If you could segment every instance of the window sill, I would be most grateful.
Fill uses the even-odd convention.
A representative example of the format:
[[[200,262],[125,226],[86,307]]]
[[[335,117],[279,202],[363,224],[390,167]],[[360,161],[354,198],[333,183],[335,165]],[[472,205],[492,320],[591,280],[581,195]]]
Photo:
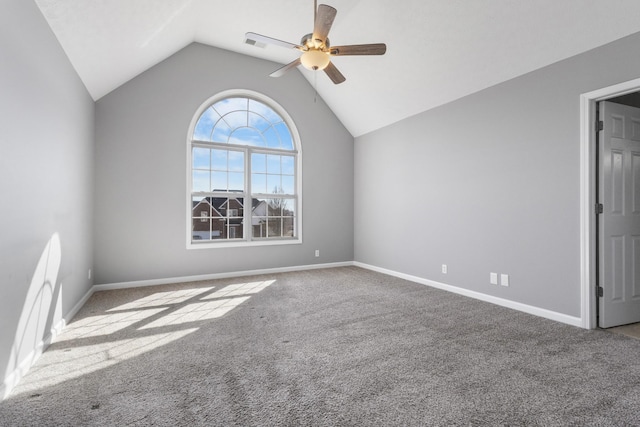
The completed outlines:
[[[302,239],[298,238],[293,239],[263,240],[246,241],[242,240],[236,241],[210,241],[199,243],[187,242],[187,250],[229,248],[248,247],[271,246],[287,245],[302,244]]]

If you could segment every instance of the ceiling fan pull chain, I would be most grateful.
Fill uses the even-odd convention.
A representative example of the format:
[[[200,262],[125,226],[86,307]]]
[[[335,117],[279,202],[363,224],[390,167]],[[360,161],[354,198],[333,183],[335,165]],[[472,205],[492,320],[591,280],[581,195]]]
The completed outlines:
[[[317,103],[317,93],[318,95],[317,88],[317,73],[314,72],[313,75],[314,73],[314,104]]]

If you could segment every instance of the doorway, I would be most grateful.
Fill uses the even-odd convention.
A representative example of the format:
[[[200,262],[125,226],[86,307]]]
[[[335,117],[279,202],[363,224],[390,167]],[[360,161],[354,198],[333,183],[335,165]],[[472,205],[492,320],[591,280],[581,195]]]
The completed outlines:
[[[635,102],[640,96],[640,78],[627,82],[585,93],[580,96],[580,117],[581,122],[580,145],[580,241],[581,303],[581,323],[584,328],[593,329],[598,327],[598,302],[599,298],[598,279],[598,234],[596,209],[598,208],[597,179],[598,175],[597,136],[597,107],[599,102],[616,98],[620,101],[627,102]]]
[[[640,322],[640,262],[638,258],[640,254],[640,107],[640,94],[636,92],[597,102],[596,172],[596,243],[597,309],[598,327],[609,328]]]

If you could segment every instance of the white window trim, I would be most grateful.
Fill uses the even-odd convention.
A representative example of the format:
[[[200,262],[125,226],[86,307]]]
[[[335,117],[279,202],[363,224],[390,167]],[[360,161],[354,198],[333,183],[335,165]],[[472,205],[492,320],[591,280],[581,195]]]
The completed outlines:
[[[186,212],[186,249],[206,249],[240,247],[248,247],[301,244],[303,231],[302,214],[302,150],[299,133],[291,117],[283,107],[272,99],[258,92],[244,89],[231,89],[219,93],[206,100],[195,112],[188,129],[186,145],[186,196],[187,200],[185,204]],[[271,108],[283,118],[291,133],[297,158],[295,172],[297,202],[296,207],[296,238],[264,239],[251,240],[251,236],[246,236],[246,240],[215,241],[192,243],[192,192],[192,137],[198,120],[205,110],[219,100],[232,97],[247,97],[263,103]],[[248,198],[252,197],[249,179],[247,184]],[[251,147],[255,150],[260,150],[260,147]],[[245,166],[245,171],[249,176],[250,173]],[[242,146],[229,145],[229,148]],[[249,160],[245,158],[245,165],[247,165]],[[290,150],[285,153],[292,153]],[[251,209],[248,214],[251,215]]]

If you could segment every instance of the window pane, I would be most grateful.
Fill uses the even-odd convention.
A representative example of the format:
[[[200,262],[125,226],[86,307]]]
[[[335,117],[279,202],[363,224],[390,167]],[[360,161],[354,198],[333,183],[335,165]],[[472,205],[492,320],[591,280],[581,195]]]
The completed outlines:
[[[266,105],[258,101],[251,99],[249,102],[249,109],[263,116],[270,122],[277,122],[282,120],[280,116],[272,109]]]
[[[224,216],[224,206],[226,206],[227,199],[222,197],[209,197],[208,200],[209,200],[212,207],[212,217],[217,218]]]
[[[193,241],[204,240],[210,240],[211,206],[207,198],[196,197],[192,197],[192,235],[191,237]]]
[[[286,199],[283,201],[282,210],[283,215],[282,224],[282,237],[295,237],[295,199]]]
[[[244,171],[244,153],[236,151],[229,151],[228,156],[228,167],[230,171],[236,171],[240,172]]]
[[[254,128],[258,130],[259,132],[263,132],[271,126],[271,123],[264,117],[254,112],[249,112],[249,126]]]
[[[292,195],[295,194],[294,176],[282,176],[282,191],[284,194],[288,194]]]
[[[225,221],[223,218],[213,218],[211,222],[211,240],[218,240],[226,238]]]
[[[255,153],[251,155],[251,171],[255,173],[255,172],[259,172],[266,173],[266,155],[264,154],[257,154]]]
[[[282,156],[276,155],[267,155],[267,172],[270,174],[280,174],[281,172],[280,157]]]
[[[192,191],[197,192],[203,192],[210,191],[210,184],[209,180],[210,176],[210,171],[202,171],[194,170],[192,177]]]
[[[197,241],[210,240],[211,238],[211,233],[210,229],[211,223],[211,218],[204,219],[204,221],[200,218],[192,218],[192,241],[197,242]]]
[[[278,194],[283,192],[282,186],[281,183],[281,176],[279,175],[267,175],[267,193],[271,193]]]
[[[203,169],[210,170],[210,154],[211,150],[206,148],[194,147],[193,150],[192,161],[193,159],[193,168],[198,169]]]
[[[283,199],[269,199],[267,200],[268,206],[268,216],[271,217],[278,217],[282,215],[282,213]]]
[[[282,235],[282,220],[279,216],[278,218],[267,218],[267,237],[281,237]]]
[[[195,196],[197,197],[192,197],[192,212],[193,212],[192,216],[195,217],[201,218],[203,215],[207,217],[211,215],[211,206],[206,198],[199,197]]]
[[[216,122],[219,118],[219,115],[211,108],[207,108],[200,117],[196,125],[194,132],[193,139],[200,140],[208,141],[210,140],[213,128]]]
[[[223,116],[233,111],[240,110],[246,110],[248,106],[248,98],[232,97],[234,98],[226,98],[221,100],[217,102],[212,106],[219,114]]]
[[[211,191],[227,191],[228,188],[227,183],[227,172],[212,172],[212,176]]]
[[[241,215],[243,210],[242,208],[234,207],[226,209],[226,217],[228,218],[237,219],[242,217]]]
[[[282,223],[282,236],[285,237],[295,237],[295,218],[293,217],[284,217]]]
[[[216,124],[211,137],[211,141],[216,142],[227,143],[231,134],[232,130],[223,120],[219,120]]]
[[[267,213],[267,205],[268,207],[266,200],[262,199],[254,199],[254,205],[252,209],[252,215],[255,217],[266,217]]]
[[[267,238],[267,214],[268,206],[267,201],[263,199],[254,200],[254,205],[252,211],[252,237],[257,238]]]
[[[282,174],[290,175],[294,175],[295,173],[295,168],[294,157],[292,156],[281,156],[281,162]]]
[[[240,172],[229,172],[228,176],[229,178],[229,191],[244,191],[244,173]]]
[[[230,139],[230,143],[239,145],[260,146],[264,146],[264,142],[262,134],[254,129],[242,127],[233,131]]]
[[[243,111],[233,111],[223,116],[224,121],[233,129],[237,129],[241,127],[246,127],[248,124],[248,117],[247,112],[245,107]]]
[[[252,237],[257,238],[263,238],[267,237],[266,234],[267,230],[266,223],[266,217],[252,217]]]
[[[268,128],[263,134],[264,137],[266,141],[266,146],[270,148],[279,148],[280,146],[280,141],[277,133],[273,127]]]
[[[228,238],[231,239],[241,239],[243,236],[243,228],[241,224],[240,225],[234,224],[230,224],[228,228]]]
[[[224,150],[214,149],[212,155],[212,169],[219,171],[226,171],[228,168],[228,151]]]
[[[282,210],[283,216],[295,216],[295,199],[284,199],[282,205]]]
[[[252,174],[252,176],[251,191],[255,193],[266,193],[266,175],[264,174]]]
[[[276,123],[275,127],[279,135],[281,144],[281,148],[293,150],[293,141],[290,133],[288,128],[285,123],[281,122],[277,124]]]

